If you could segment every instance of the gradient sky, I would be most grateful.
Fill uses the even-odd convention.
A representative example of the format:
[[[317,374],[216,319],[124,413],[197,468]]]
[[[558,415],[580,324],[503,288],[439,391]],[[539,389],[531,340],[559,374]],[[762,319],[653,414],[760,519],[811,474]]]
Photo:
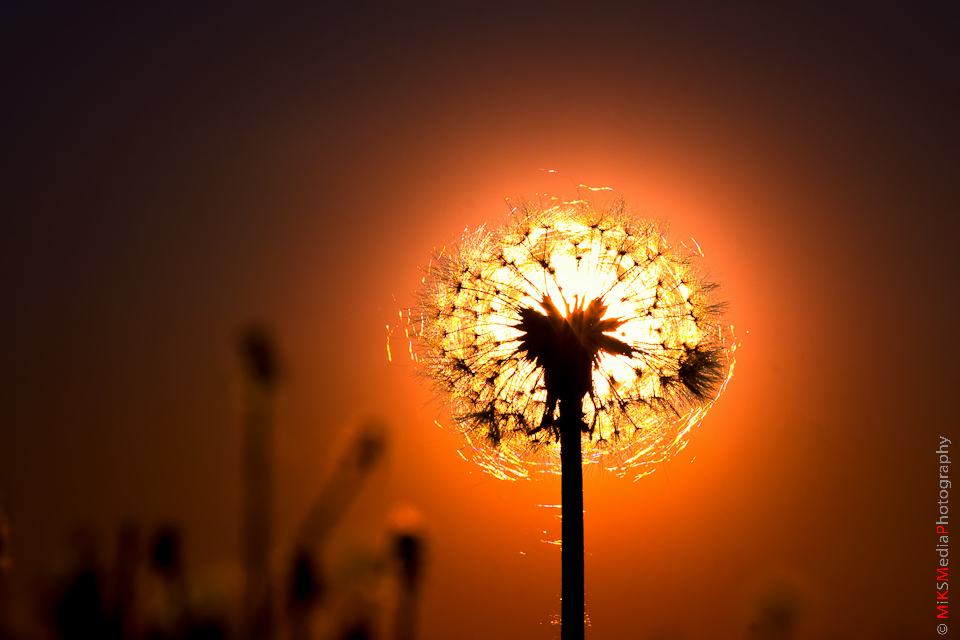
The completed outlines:
[[[736,375],[683,454],[637,484],[594,471],[585,478],[586,575],[592,639],[744,638],[776,601],[793,603],[796,638],[934,638],[938,435],[956,438],[958,168],[960,164],[960,24],[956,3],[932,2],[908,9],[856,4],[675,3],[671,9],[492,4],[365,3],[279,11],[153,3],[137,9],[39,8],[28,2],[0,8],[0,212],[0,292],[0,492],[13,523],[17,582],[31,586],[53,570],[70,528],[87,523],[108,542],[121,521],[183,523],[191,569],[215,585],[230,584],[240,550],[240,370],[234,346],[240,328],[257,319],[274,327],[286,369],[277,416],[278,559],[320,489],[345,427],[375,413],[392,425],[389,459],[364,487],[343,524],[333,563],[381,540],[392,508],[407,503],[421,510],[431,546],[422,612],[422,638],[551,638],[550,616],[559,612],[560,550],[541,541],[560,534],[553,510],[536,505],[559,502],[559,482],[508,483],[488,478],[456,455],[456,437],[434,425],[443,413],[402,356],[386,361],[386,327],[412,299],[430,254],[471,228],[505,215],[504,197],[575,194],[575,185],[610,186],[644,213],[669,219],[674,238],[696,238],[723,290],[740,343]]]

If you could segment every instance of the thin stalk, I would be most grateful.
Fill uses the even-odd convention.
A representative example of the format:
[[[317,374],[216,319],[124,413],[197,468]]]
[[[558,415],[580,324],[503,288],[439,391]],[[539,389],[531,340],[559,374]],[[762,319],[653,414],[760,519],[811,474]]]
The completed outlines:
[[[561,464],[561,498],[562,502],[561,543],[562,578],[561,587],[561,640],[583,640],[585,632],[584,532],[583,512],[582,449],[581,438],[583,422],[582,401],[571,396],[569,400],[560,402]],[[571,406],[577,410],[570,411]]]
[[[243,563],[245,571],[245,580],[243,600],[245,630],[244,637],[254,640],[272,637],[272,604],[270,594],[270,552],[272,545],[273,507],[273,409],[274,391],[279,373],[279,367],[271,338],[265,328],[252,325],[241,339],[240,348],[246,371],[246,401],[243,440],[244,445],[243,474],[244,508],[243,517]]]
[[[269,555],[272,544],[273,442],[270,390],[259,388],[250,389],[244,427],[244,471],[243,558],[245,578],[243,599],[245,637],[255,640],[269,637]]]

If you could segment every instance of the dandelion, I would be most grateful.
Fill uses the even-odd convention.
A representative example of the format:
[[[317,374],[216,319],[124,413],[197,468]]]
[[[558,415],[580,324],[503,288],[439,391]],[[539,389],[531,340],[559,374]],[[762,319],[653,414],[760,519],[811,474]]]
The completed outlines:
[[[587,201],[524,203],[512,208],[510,218],[500,227],[466,232],[458,245],[442,250],[426,270],[416,309],[408,318],[408,332],[421,371],[450,409],[453,421],[466,440],[468,454],[493,476],[509,479],[525,478],[536,472],[561,473],[563,512],[582,515],[582,465],[598,464],[617,474],[641,477],[684,448],[691,428],[700,422],[733,373],[733,347],[730,330],[721,324],[722,303],[715,299],[716,286],[701,267],[699,247],[669,244],[664,223],[635,216],[620,199],[612,207],[597,209]],[[582,517],[563,519],[563,637],[583,637]]]
[[[522,478],[536,471],[559,472],[559,436],[558,411],[565,394],[584,416],[584,464],[600,464],[618,475],[644,476],[685,446],[690,429],[700,422],[733,371],[733,346],[729,329],[721,324],[722,303],[715,299],[716,288],[700,265],[700,249],[667,244],[665,223],[632,216],[621,200],[608,210],[596,211],[588,202],[576,201],[545,207],[526,202],[515,208],[504,226],[466,233],[458,245],[444,249],[427,268],[418,298],[419,306],[407,320],[420,370],[451,409],[453,421],[469,442],[468,453],[490,473],[503,478]]]

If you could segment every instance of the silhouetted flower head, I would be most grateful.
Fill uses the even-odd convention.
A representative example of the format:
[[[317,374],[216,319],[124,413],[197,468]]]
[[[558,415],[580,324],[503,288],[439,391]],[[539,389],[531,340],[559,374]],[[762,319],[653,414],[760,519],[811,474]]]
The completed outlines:
[[[425,271],[418,307],[408,318],[420,372],[430,379],[468,443],[470,456],[492,474],[505,478],[524,477],[534,470],[559,472],[559,423],[564,398],[582,399],[584,464],[598,463],[618,473],[644,475],[685,446],[689,430],[700,422],[732,374],[734,347],[730,330],[721,324],[721,303],[700,264],[699,248],[669,244],[664,222],[640,218],[626,210],[623,200],[601,211],[584,201],[543,204],[524,203],[513,208],[510,219],[499,227],[466,232],[459,243],[440,252]]]
[[[280,376],[280,366],[272,336],[267,328],[261,325],[252,325],[245,330],[241,338],[240,345],[240,351],[250,379],[265,387],[272,387],[277,381]]]

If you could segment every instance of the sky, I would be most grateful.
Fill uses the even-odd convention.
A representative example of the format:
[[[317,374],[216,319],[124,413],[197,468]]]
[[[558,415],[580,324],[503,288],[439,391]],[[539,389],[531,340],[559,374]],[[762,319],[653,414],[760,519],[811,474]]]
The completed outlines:
[[[16,625],[36,625],[27,596],[56,576],[70,532],[81,525],[97,533],[106,558],[121,523],[182,525],[191,574],[227,602],[236,595],[240,548],[242,377],[236,338],[253,321],[271,327],[283,366],[276,407],[276,571],[356,425],[377,415],[390,427],[387,455],[351,502],[325,556],[337,576],[380,552],[398,508],[418,510],[429,550],[419,615],[421,638],[555,638],[561,576],[558,520],[559,481],[503,482],[457,456],[460,442],[397,340],[387,359],[387,327],[410,305],[430,256],[469,229],[504,218],[507,198],[576,197],[578,184],[611,187],[641,214],[669,220],[674,239],[695,238],[724,295],[739,344],[735,377],[682,453],[639,483],[591,469],[584,481],[588,637],[660,640],[763,637],[896,639],[937,636],[936,578],[940,437],[960,449],[954,406],[958,359],[955,245],[960,161],[958,11],[954,3],[674,3],[668,8],[551,3],[358,3],[259,9],[174,2],[105,9],[9,2],[0,11],[0,216],[0,497],[11,524]]]

